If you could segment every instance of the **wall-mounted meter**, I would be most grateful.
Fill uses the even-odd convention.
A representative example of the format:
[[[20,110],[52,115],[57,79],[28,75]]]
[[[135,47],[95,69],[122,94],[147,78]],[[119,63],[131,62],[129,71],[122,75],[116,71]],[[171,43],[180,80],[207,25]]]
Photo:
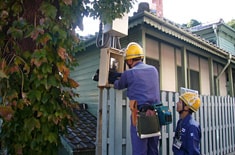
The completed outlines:
[[[102,48],[100,54],[100,60],[99,73],[99,77],[98,86],[101,87],[110,87],[110,85],[108,81],[109,73],[109,71],[115,71],[121,73],[124,71],[124,56],[122,51],[118,49],[112,48]]]

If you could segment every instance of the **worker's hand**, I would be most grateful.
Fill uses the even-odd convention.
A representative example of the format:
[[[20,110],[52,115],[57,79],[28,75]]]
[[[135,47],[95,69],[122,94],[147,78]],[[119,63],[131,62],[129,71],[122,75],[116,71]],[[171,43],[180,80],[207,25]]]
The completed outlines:
[[[97,81],[99,81],[99,69],[97,69],[96,72],[92,78],[92,80]]]
[[[112,84],[116,81],[115,80],[119,79],[117,78],[121,76],[121,75],[122,74],[115,71],[109,71],[109,78],[108,79],[110,84]]]

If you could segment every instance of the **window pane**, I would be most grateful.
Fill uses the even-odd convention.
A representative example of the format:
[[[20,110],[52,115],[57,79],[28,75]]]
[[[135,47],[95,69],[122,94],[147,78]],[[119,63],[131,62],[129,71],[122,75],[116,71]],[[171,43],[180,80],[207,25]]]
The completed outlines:
[[[199,72],[191,70],[190,71],[190,89],[197,90],[198,90],[198,91],[200,94],[199,89],[200,91],[199,84]]]

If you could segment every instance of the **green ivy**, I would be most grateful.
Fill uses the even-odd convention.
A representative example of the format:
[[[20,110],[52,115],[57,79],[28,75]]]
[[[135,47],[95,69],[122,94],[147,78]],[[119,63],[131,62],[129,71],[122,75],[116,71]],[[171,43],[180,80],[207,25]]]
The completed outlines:
[[[1,148],[6,148],[10,154],[27,155],[50,155],[57,154],[58,149],[61,145],[60,138],[66,131],[66,127],[76,121],[72,110],[77,107],[78,103],[73,99],[79,96],[72,90],[80,85],[70,77],[70,70],[78,64],[75,58],[76,53],[82,50],[79,34],[74,33],[77,26],[82,30],[83,28],[83,17],[88,16],[101,19],[105,22],[109,22],[117,17],[121,17],[124,12],[128,12],[134,2],[135,1],[123,0],[112,1],[108,0],[91,1],[87,0],[1,0],[0,3],[0,116],[3,121],[1,128],[0,138]]]

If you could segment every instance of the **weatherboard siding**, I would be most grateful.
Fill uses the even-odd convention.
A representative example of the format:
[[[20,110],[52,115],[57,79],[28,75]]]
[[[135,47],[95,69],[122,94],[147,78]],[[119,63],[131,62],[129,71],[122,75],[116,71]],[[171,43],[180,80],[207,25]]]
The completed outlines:
[[[97,115],[98,99],[99,93],[97,85],[97,82],[92,80],[92,78],[96,71],[99,67],[99,49],[95,47],[91,47],[93,48],[89,48],[89,52],[87,51],[83,51],[85,52],[78,53],[77,57],[79,65],[76,67],[71,76],[78,82],[80,86],[75,90],[79,93],[79,98],[77,98],[77,101],[80,103],[85,103],[88,105],[88,109],[92,114],[96,116]]]

